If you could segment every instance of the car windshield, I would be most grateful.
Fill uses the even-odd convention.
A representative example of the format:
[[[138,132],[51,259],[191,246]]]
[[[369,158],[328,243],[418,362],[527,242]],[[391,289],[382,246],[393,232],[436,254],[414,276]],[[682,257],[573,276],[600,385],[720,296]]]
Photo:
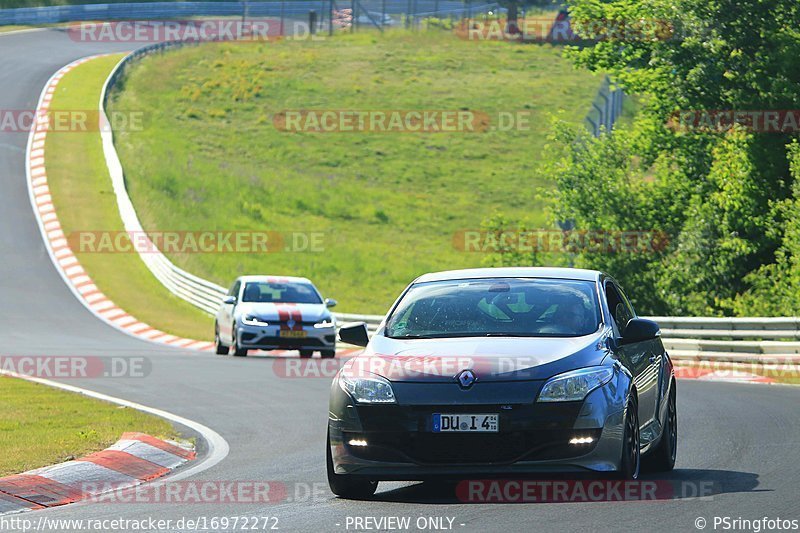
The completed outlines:
[[[594,282],[573,280],[550,279],[491,278],[418,283],[410,288],[387,320],[385,336],[393,338],[434,338],[482,336],[567,337],[586,335],[596,331],[600,322],[600,317]]]
[[[287,282],[283,283],[275,282],[257,282],[246,282],[242,298],[243,302],[295,303],[314,304],[322,303],[321,298],[313,286],[307,283],[299,283]]]

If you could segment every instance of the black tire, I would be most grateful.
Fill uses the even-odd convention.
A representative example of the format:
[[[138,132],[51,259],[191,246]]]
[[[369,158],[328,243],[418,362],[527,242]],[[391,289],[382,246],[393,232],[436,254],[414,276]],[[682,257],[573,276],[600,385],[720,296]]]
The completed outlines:
[[[232,350],[234,356],[241,357],[247,356],[248,350],[244,348],[239,347],[237,338],[234,330],[233,339]]]
[[[229,347],[223,344],[220,338],[218,326],[215,325],[215,346],[217,355],[228,355],[229,351]]]
[[[324,350],[320,352],[322,358],[334,358],[336,354],[335,350]]]
[[[373,496],[378,486],[378,482],[346,475],[336,474],[334,470],[332,457],[330,449],[330,434],[328,433],[326,449],[327,477],[330,489],[334,494],[342,498],[360,500],[367,499]]]
[[[663,472],[673,470],[675,465],[677,448],[677,430],[678,432],[675,382],[673,381],[671,385],[671,389],[668,401],[666,421],[662,430],[662,435],[656,448],[648,455],[646,463],[647,469],[656,472]]]
[[[619,479],[630,480],[638,480],[641,469],[640,438],[638,414],[638,406],[634,397],[630,397],[628,401],[625,411],[622,453],[620,468],[618,475]]]
[[[313,350],[299,350],[300,357],[303,358],[311,358],[313,355]]]

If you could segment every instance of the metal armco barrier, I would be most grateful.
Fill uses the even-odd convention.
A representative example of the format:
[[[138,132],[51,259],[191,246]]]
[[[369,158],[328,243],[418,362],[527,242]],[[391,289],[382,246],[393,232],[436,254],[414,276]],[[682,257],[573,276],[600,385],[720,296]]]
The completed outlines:
[[[173,294],[212,315],[216,313],[226,289],[216,284],[193,275],[172,264],[154,245],[148,252],[140,253],[140,257],[156,278]],[[144,231],[125,186],[123,169],[114,145],[113,132],[105,128],[101,133],[103,148],[121,218],[126,231],[143,235]],[[102,118],[109,124],[105,109],[110,91],[119,80],[128,65],[146,55],[154,53],[160,53],[167,49],[183,46],[188,43],[173,42],[153,44],[142,48],[125,57],[115,68],[103,87],[99,109]]]
[[[739,362],[768,361],[777,363],[784,362],[800,363],[800,318],[796,317],[726,317],[722,318],[708,317],[651,317],[661,325],[664,344],[675,359],[732,361]]]
[[[593,136],[598,137],[604,132],[610,132],[613,128],[617,120],[622,113],[624,95],[623,91],[612,82],[607,75],[604,79],[592,105],[591,109],[585,120]]]
[[[712,360],[736,362],[773,362],[800,363],[800,318],[790,317],[771,318],[767,317],[742,318],[668,317],[646,317],[657,322],[662,327],[662,339],[672,358],[679,361],[702,360]],[[362,321],[367,323],[370,331],[375,331],[384,317],[380,315],[339,314],[338,319],[349,322]]]

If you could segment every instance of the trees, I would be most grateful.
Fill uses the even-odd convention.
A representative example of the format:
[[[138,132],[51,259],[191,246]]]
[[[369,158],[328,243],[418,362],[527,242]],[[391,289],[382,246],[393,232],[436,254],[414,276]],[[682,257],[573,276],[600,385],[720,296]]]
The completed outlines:
[[[795,109],[800,101],[800,71],[795,64],[800,53],[800,2],[791,0],[571,0],[570,9],[574,31],[581,37],[598,39],[593,45],[569,48],[565,53],[582,68],[609,73],[629,94],[636,94],[642,108],[631,125],[593,140],[578,132],[561,132],[554,140],[564,153],[550,176],[556,182],[555,217],[572,217],[579,229],[651,229],[665,231],[671,238],[666,249],[645,257],[618,257],[581,254],[575,264],[608,269],[625,284],[647,286],[650,290],[633,292],[648,299],[636,302],[641,313],[668,314],[795,314],[800,308],[800,274],[796,274],[800,255],[800,203],[798,130],[766,134],[751,124],[718,131],[699,131],[690,124],[675,124],[675,112],[715,113],[720,110],[742,111]]]

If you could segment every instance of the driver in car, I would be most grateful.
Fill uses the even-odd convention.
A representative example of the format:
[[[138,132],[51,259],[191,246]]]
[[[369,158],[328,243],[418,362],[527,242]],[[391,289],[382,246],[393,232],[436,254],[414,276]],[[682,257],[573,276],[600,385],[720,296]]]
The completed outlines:
[[[542,328],[541,332],[547,334],[570,335],[578,335],[585,331],[586,327],[586,311],[581,299],[577,297],[565,297],[559,304],[552,316],[552,323]]]

